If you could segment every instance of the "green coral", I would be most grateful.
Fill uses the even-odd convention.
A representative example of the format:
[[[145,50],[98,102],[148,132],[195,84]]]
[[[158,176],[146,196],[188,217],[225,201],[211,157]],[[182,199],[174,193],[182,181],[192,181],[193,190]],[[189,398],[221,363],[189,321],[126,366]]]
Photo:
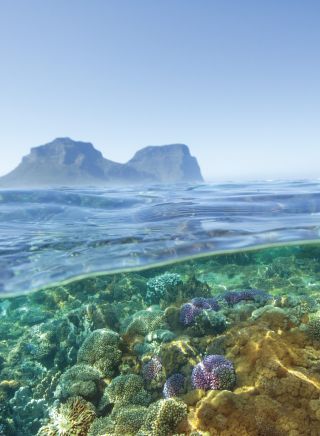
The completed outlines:
[[[169,294],[173,291],[175,287],[182,283],[181,277],[179,274],[166,272],[165,273],[149,279],[147,282],[147,287],[146,300],[148,304],[155,304],[159,303],[161,299],[166,299]]]
[[[133,336],[138,335],[144,336],[153,331],[159,329],[164,329],[167,327],[166,323],[164,319],[164,314],[162,310],[155,306],[154,306],[149,309],[137,312],[131,317],[125,323],[123,331],[129,336]]]
[[[226,317],[222,313],[211,310],[203,310],[195,319],[194,324],[187,329],[187,333],[191,336],[195,337],[199,337],[204,336],[209,334],[213,335],[220,334],[227,328],[227,321]]]
[[[121,375],[113,379],[109,386],[105,389],[104,396],[104,400],[108,399],[109,403],[114,404],[116,409],[122,406],[133,405],[140,405],[144,406],[149,404],[150,400],[149,395],[144,388],[143,378],[134,374],[129,374],[127,375]]]
[[[114,331],[106,329],[99,329],[90,333],[85,340],[79,350],[77,359],[79,363],[85,363],[91,365],[99,370],[107,377],[112,377],[120,362],[122,353],[119,349],[120,339],[119,335]]]
[[[88,365],[82,364],[78,364],[68,369],[60,378],[59,383],[55,392],[55,396],[61,399],[65,399],[69,397],[76,396],[80,396],[86,399],[91,400],[96,399],[99,394],[99,386],[102,376],[100,372],[96,369]]]
[[[122,434],[131,435],[136,435],[139,430],[143,424],[148,409],[146,407],[137,405],[131,405],[133,406],[128,406],[120,409],[116,414],[115,419],[116,424],[115,427],[115,434],[118,435]]]
[[[179,400],[172,398],[173,399],[160,400],[152,404],[149,408],[143,425],[137,435],[140,436],[167,436],[173,433],[177,427],[187,416],[187,405]]]
[[[109,416],[108,416],[100,418],[96,418],[91,425],[88,432],[87,436],[98,436],[113,435],[114,433],[115,424],[111,417]]]
[[[307,326],[307,330],[306,330],[309,337],[314,340],[320,341],[320,317],[315,317],[310,320]]]
[[[123,435],[132,436],[137,434],[144,421],[147,411],[147,407],[136,405],[132,405],[119,408],[116,412],[114,410],[112,414],[105,417],[95,419],[91,425],[87,436],[112,436]]]

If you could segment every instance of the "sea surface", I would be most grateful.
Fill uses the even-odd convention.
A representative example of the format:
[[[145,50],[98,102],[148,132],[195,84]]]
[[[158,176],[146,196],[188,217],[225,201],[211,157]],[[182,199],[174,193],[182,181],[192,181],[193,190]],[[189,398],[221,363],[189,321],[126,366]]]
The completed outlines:
[[[193,436],[285,436],[320,436],[320,181],[266,181],[259,182],[96,189],[0,190],[0,436],[115,436],[119,435],[158,436],[188,435]]]
[[[270,182],[212,184],[140,187],[109,189],[73,189],[67,188],[43,190],[0,190],[0,294],[13,294],[30,292],[52,284],[97,273],[113,272],[145,267],[205,254],[294,241],[318,240],[320,236],[320,181],[268,181]]]

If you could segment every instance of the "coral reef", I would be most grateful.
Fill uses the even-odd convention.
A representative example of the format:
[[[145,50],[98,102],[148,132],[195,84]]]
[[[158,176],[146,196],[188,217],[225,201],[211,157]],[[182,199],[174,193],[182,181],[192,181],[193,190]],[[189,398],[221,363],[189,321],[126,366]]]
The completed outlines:
[[[317,341],[320,341],[320,317],[315,317],[311,318],[307,326],[307,333],[310,338]]]
[[[319,366],[317,360],[320,356],[320,351],[307,346],[306,335],[298,329],[287,326],[286,330],[278,329],[279,319],[272,320],[261,317],[256,324],[245,322],[228,331],[226,341],[230,351],[228,357],[232,358],[237,369],[238,386],[233,392],[225,391],[210,391],[192,406],[189,415],[189,422],[192,428],[203,431],[207,431],[214,435],[246,434],[252,436],[263,434],[276,434],[298,436],[316,435],[318,431],[318,420],[317,416],[319,392],[320,388]]]
[[[160,373],[162,369],[162,364],[161,359],[157,356],[153,356],[148,362],[143,365],[142,370],[142,374],[144,379],[147,380],[152,380],[157,378]]]
[[[38,436],[86,436],[90,426],[96,416],[95,410],[91,403],[87,402],[80,397],[73,397],[68,399],[66,403],[62,404],[57,408],[53,408],[50,414],[50,422],[46,425],[40,428],[38,432]]]
[[[253,301],[263,305],[272,297],[269,295],[264,291],[256,289],[245,289],[247,290],[235,291],[230,291],[223,294],[222,298],[231,306],[232,306],[242,301]]]
[[[148,409],[145,407],[137,405],[127,406],[122,408],[117,412],[115,418],[114,416],[115,424],[114,431],[115,435],[119,435],[123,434],[130,435],[136,435],[141,427],[144,423],[145,419]]]
[[[87,436],[105,436],[106,434],[111,435],[114,433],[115,424],[111,417],[110,416],[106,416],[104,417],[96,418],[92,423],[87,434]]]
[[[101,372],[89,365],[83,364],[77,364],[66,371],[60,378],[59,383],[55,392],[55,396],[63,400],[69,397],[80,396],[88,400],[94,401],[100,396],[100,386],[102,378]]]
[[[91,365],[99,370],[105,377],[112,377],[120,362],[121,358],[121,352],[119,348],[120,339],[119,334],[111,330],[103,329],[99,329],[90,333],[83,343],[78,352],[77,359],[79,363],[83,363]]]
[[[235,371],[232,362],[228,360],[222,355],[208,355],[199,363],[193,368],[192,375],[192,384],[195,389],[212,390],[231,390],[234,388],[236,381]]]
[[[146,302],[149,304],[158,304],[161,300],[166,298],[170,292],[174,290],[175,287],[182,283],[181,278],[179,274],[166,272],[166,273],[157,276],[152,278],[147,281],[147,287],[148,289],[146,295]]]
[[[163,399],[165,400],[160,400],[152,404],[149,408],[143,425],[137,435],[140,436],[167,436],[174,433],[181,422],[187,418],[187,406],[183,402],[176,399]]]
[[[0,433],[10,436],[63,435],[115,436],[122,434],[145,436],[189,435],[194,436],[232,436],[236,434],[250,436],[318,436],[320,421],[320,272],[319,267],[320,249],[309,250],[295,247],[263,250],[253,253],[234,253],[194,260],[156,269],[84,279],[26,296],[3,300],[0,305]]]
[[[185,378],[182,374],[178,373],[174,373],[176,374],[171,375],[166,381],[163,388],[163,395],[166,399],[177,396],[182,393],[183,393],[184,389],[185,382]]]
[[[180,320],[183,325],[187,326],[193,324],[198,316],[205,310],[208,311],[217,311],[220,307],[218,301],[214,298],[196,297],[191,300],[191,302],[185,304],[181,307],[180,316]]]
[[[219,312],[215,312],[211,310],[203,310],[195,319],[192,325],[187,328],[186,332],[191,336],[195,336],[199,337],[200,336],[220,334],[227,328],[227,318],[223,313]]]
[[[157,306],[153,306],[146,310],[142,310],[135,313],[123,321],[121,332],[130,338],[134,336],[144,336],[156,330],[161,329],[166,329],[167,326],[164,318],[164,314],[162,310]]]
[[[145,391],[144,386],[143,380],[140,376],[133,374],[126,375],[122,375],[115,377],[105,390],[104,395],[104,399],[108,398],[109,403],[115,404],[116,407],[123,406],[136,405],[140,405],[144,406],[149,404],[150,400],[149,394]]]

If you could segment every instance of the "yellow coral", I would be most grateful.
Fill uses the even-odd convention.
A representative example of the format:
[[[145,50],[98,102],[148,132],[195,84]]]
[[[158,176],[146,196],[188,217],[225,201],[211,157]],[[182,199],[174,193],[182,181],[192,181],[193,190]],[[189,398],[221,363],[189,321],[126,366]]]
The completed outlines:
[[[308,337],[297,328],[293,328],[281,320],[282,315],[277,312],[273,320],[270,311],[266,317],[262,316],[253,323],[248,321],[238,324],[228,332],[226,341],[229,351],[227,355],[235,364],[238,381],[237,386],[234,392],[224,391],[211,391],[187,401],[189,408],[188,418],[190,426],[194,431],[202,431],[219,436],[261,436],[266,435],[315,436],[319,435],[320,406],[320,380],[317,362],[320,360],[320,350],[310,346]]]

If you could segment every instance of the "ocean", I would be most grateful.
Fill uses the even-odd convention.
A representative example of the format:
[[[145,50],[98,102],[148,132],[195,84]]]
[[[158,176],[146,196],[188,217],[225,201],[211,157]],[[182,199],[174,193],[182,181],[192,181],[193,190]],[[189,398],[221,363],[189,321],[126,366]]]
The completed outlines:
[[[320,181],[300,180],[166,186],[162,185],[114,188],[0,190],[0,435],[37,436],[47,435],[68,436],[136,435],[141,436],[199,435],[320,436]]]

